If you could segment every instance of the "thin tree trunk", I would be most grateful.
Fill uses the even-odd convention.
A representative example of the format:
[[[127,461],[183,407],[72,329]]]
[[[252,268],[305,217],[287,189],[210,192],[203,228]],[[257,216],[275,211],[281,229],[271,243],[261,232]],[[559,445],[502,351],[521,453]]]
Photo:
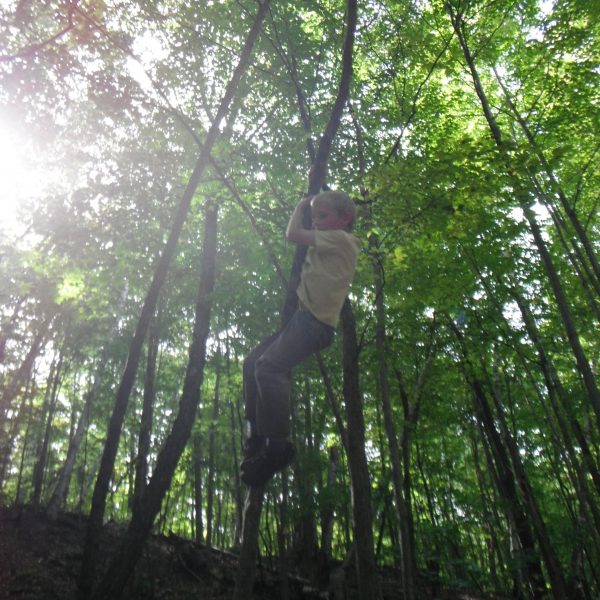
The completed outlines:
[[[554,296],[577,367],[583,381],[599,427],[600,429],[600,392],[593,371],[581,345],[577,331],[559,275],[543,237],[541,230],[534,213],[529,204],[528,194],[516,173],[509,149],[505,143],[480,80],[473,58],[463,32],[464,21],[461,13],[456,13],[448,2],[447,6],[454,29],[457,35],[473,80],[475,89],[480,101],[487,122],[496,145],[506,165],[507,170],[514,183],[516,197],[527,221],[544,267]]]
[[[248,600],[252,597],[258,552],[258,542],[260,526],[260,517],[264,496],[265,485],[250,486],[247,493],[243,513],[242,542],[235,582],[235,588],[232,600]]]
[[[241,491],[241,484],[238,466],[238,450],[236,442],[235,412],[233,402],[229,400],[230,420],[231,426],[230,430],[231,434],[231,450],[233,459],[234,481],[235,508],[235,525],[233,537],[233,546],[238,547],[241,541],[240,537],[241,535],[243,516],[243,503]]]
[[[579,252],[575,240],[571,240],[573,247],[586,272],[590,277],[590,281],[597,292],[600,290],[600,266],[592,245],[573,208],[574,204],[569,201],[553,170],[525,120],[514,103],[508,90],[496,70],[496,77],[503,91],[508,104],[534,152],[538,158],[550,182],[552,190],[559,198],[562,208],[570,221],[580,243],[584,250],[595,277],[593,278],[582,256]],[[549,205],[550,210],[554,209]]]
[[[320,352],[315,354],[323,382],[325,393],[331,407],[339,434],[342,445],[347,452],[347,432],[339,405],[334,390],[330,377]]]
[[[28,440],[30,439],[30,434],[33,418],[33,392],[27,389],[26,388],[19,412],[19,420],[22,420],[27,415],[27,423],[23,437],[18,476],[15,497],[15,503],[18,507],[22,502],[22,497],[23,493],[22,486],[24,475],[24,466]],[[2,478],[2,474],[0,474],[0,479]],[[28,404],[25,411],[26,403]]]
[[[532,523],[541,552],[552,586],[552,594],[556,600],[562,600],[568,596],[567,587],[562,568],[556,556],[551,542],[548,535],[546,526],[540,513],[538,505],[521,460],[519,450],[508,428],[501,402],[494,392],[493,388],[488,384],[496,409],[497,418],[504,441],[509,453],[521,495],[524,499],[529,517]]]
[[[98,397],[102,380],[109,358],[109,349],[106,345],[101,353],[94,375],[92,386],[86,394],[84,404],[73,435],[70,440],[65,461],[60,471],[56,485],[46,508],[46,514],[51,520],[56,519],[58,512],[65,503],[77,455],[83,439],[86,432],[92,408]],[[110,340],[116,335],[118,328],[118,322],[114,322],[109,335]],[[127,294],[128,284],[126,284],[121,295],[120,306],[124,304]]]
[[[414,556],[414,543],[409,525],[410,495],[405,496],[402,480],[402,471],[400,450],[393,417],[389,390],[386,339],[384,296],[383,286],[384,278],[383,271],[377,249],[372,259],[372,268],[374,273],[376,297],[375,302],[375,313],[376,321],[375,342],[378,359],[378,381],[386,434],[389,448],[392,478],[396,510],[400,532],[400,543],[402,582],[403,596],[405,600],[416,600],[416,575],[415,570],[416,560]],[[371,244],[377,243],[371,240]]]
[[[43,321],[32,342],[29,350],[25,358],[19,367],[14,373],[10,379],[9,385],[3,386],[2,393],[0,397],[0,420],[4,420],[13,400],[21,391],[25,383],[29,378],[34,362],[38,357],[45,342],[47,334],[54,316],[54,314]],[[0,453],[3,453],[4,449],[0,447]]]
[[[370,479],[365,450],[365,428],[359,384],[358,348],[354,315],[349,302],[346,298],[341,315],[343,355],[343,383],[348,432],[348,460],[351,477],[351,489],[356,560],[359,592],[361,600],[379,600],[382,596],[374,555],[372,510],[370,492]]]
[[[401,375],[397,370],[397,376],[403,408],[404,418],[400,440],[403,474],[402,485],[406,508],[405,515],[406,522],[400,526],[404,535],[409,541],[408,556],[404,559],[412,573],[412,585],[417,589],[417,571],[413,514],[411,502],[412,492],[411,465],[411,455],[412,441],[416,426],[419,413],[425,376],[434,357],[433,340],[431,340],[423,365],[419,373],[410,398],[406,391],[402,391],[403,385]],[[434,326],[431,330],[432,337],[434,332]]]
[[[331,559],[333,535],[334,512],[333,508],[334,504],[330,494],[325,495],[330,499],[324,509],[321,518],[321,532],[320,555],[320,561],[324,568],[328,565]],[[328,453],[328,466],[326,490],[332,490],[336,480],[339,463],[339,448],[336,446],[330,446]]]
[[[354,41],[357,18],[357,0],[347,0],[346,27],[342,55],[342,70],[338,92],[331,114],[318,148],[309,179],[308,194],[316,194],[321,189],[326,177],[327,164],[333,142],[339,126],[344,107],[348,98],[352,74]],[[234,600],[246,600],[251,597],[254,580],[255,566],[258,550],[259,521],[262,507],[264,486],[251,486],[247,493],[243,521],[242,546],[234,593]],[[283,323],[288,322],[297,306],[297,290],[302,266],[307,250],[305,246],[298,246],[295,251],[290,277],[288,281],[287,295],[281,313]],[[305,223],[309,218],[308,210],[305,216]]]
[[[327,169],[327,164],[331,150],[349,94],[353,65],[353,51],[357,17],[357,0],[347,0],[346,17],[346,27],[342,55],[342,72],[337,96],[332,109],[331,115],[319,144],[314,160],[308,187],[308,195],[316,195],[321,190],[326,179]],[[285,302],[282,311],[282,319],[286,323],[294,312],[297,306],[297,299],[296,292],[300,279],[301,270],[307,250],[307,246],[297,246],[294,255]],[[310,224],[309,210],[305,212],[305,223]]]
[[[426,477],[420,450],[418,444],[415,444],[416,448],[416,464],[421,478],[421,482],[424,490],[429,518],[434,528],[438,531],[439,527],[438,517],[429,483]],[[432,583],[432,596],[437,598],[440,578],[440,563],[442,554],[437,537],[433,543],[433,548],[427,553],[426,564],[429,578]]]
[[[202,443],[200,431],[196,430],[193,435],[192,461],[193,461],[194,488],[195,542],[198,544],[202,544],[204,540],[203,501],[202,468]]]
[[[107,353],[105,350],[102,355],[95,373],[93,383],[90,390],[87,392],[83,408],[77,424],[75,432],[69,444],[67,452],[67,456],[59,474],[58,480],[51,497],[46,508],[46,513],[50,519],[55,519],[64,502],[66,493],[75,463],[76,456],[86,431],[92,407],[96,401],[100,390],[101,377],[105,368],[107,360]]]
[[[287,541],[288,533],[288,514],[287,510],[288,502],[288,489],[287,478],[284,474],[282,481],[281,501],[279,503],[279,519],[277,525],[278,568],[278,572],[280,584],[280,600],[289,600],[290,595],[288,575]]]
[[[590,475],[598,493],[600,494],[600,473],[585,433],[573,413],[571,400],[561,381],[552,361],[546,351],[541,339],[535,320],[523,298],[513,287],[510,292],[519,307],[527,332],[537,351],[541,368],[544,375],[549,396],[551,401],[557,397],[579,446],[583,459],[583,464]],[[557,419],[561,418],[556,409]]]
[[[490,470],[493,475],[500,494],[504,501],[505,509],[508,517],[514,520],[516,531],[522,551],[522,562],[534,598],[540,599],[545,596],[545,582],[541,566],[526,513],[523,508],[518,495],[518,486],[508,452],[497,429],[492,411],[486,396],[483,385],[474,373],[462,335],[453,322],[449,321],[450,328],[459,342],[463,356],[462,371],[473,392],[473,399],[475,414],[482,432],[483,439],[488,442],[494,462]]]
[[[116,600],[121,597],[125,585],[141,554],[143,546],[162,503],[181,455],[189,438],[200,398],[200,388],[204,375],[204,368],[206,360],[206,342],[208,337],[211,306],[215,275],[215,267],[217,216],[217,207],[209,204],[205,211],[204,241],[203,245],[201,278],[196,305],[196,313],[192,340],[189,351],[189,359],[177,416],[157,460],[153,474],[140,499],[134,508],[131,521],[123,540],[93,596],[93,600]]]
[[[220,374],[220,364],[217,362],[216,373],[216,379],[213,397],[211,421],[209,433],[208,464],[207,499],[207,504],[206,513],[207,517],[206,532],[206,544],[209,546],[213,545],[213,509],[216,481],[215,483],[216,443],[216,429],[219,412],[219,396]],[[217,361],[219,357],[217,354]]]
[[[55,369],[51,371],[48,382],[48,386],[50,390],[47,396],[47,402],[44,403],[44,409],[42,417],[46,416],[46,422],[40,447],[38,450],[38,457],[33,470],[33,491],[31,501],[32,505],[36,507],[40,507],[42,490],[50,440],[52,424],[57,401],[58,393],[63,375],[62,370],[63,356],[62,352]]]
[[[41,325],[39,330],[35,336],[28,352],[25,358],[19,367],[12,375],[8,384],[0,387],[0,423],[4,422],[14,400],[24,389],[29,381],[34,363],[38,357],[46,340],[46,336],[55,315],[50,315]],[[13,439],[9,436],[0,435],[0,492],[2,491],[5,477],[9,466],[12,451]]]
[[[293,539],[295,561],[300,573],[314,581],[317,573],[318,562],[317,529],[315,519],[315,503],[314,492],[318,476],[312,467],[314,463],[314,448],[312,430],[311,392],[308,377],[304,377],[304,384],[303,404],[304,412],[304,429],[298,425],[293,428],[295,436],[294,443],[299,448],[298,457],[298,464],[305,466],[296,470],[295,482],[297,487],[298,505],[298,517],[295,524]],[[300,443],[296,440],[300,438]],[[297,422],[301,421],[298,417]]]
[[[105,509],[107,495],[116,457],[121,430],[130,394],[135,378],[145,335],[157,303],[159,294],[165,279],[193,198],[203,172],[209,160],[211,150],[218,136],[221,123],[228,113],[229,107],[242,77],[249,63],[253,47],[262,27],[262,23],[267,11],[270,0],[264,0],[260,5],[254,22],[242,49],[239,61],[227,86],[216,115],[208,131],[198,159],[179,204],[169,236],[155,270],[130,347],[126,365],[121,379],[109,425],[107,438],[92,500],[92,507],[88,523],[78,588],[80,600],[86,600],[92,588],[99,540]]]
[[[509,527],[511,563],[516,597],[541,599],[545,597],[545,583],[537,550],[535,546],[529,524],[518,497],[513,475],[508,462],[508,458],[495,428],[490,422],[489,407],[479,384],[472,383],[473,399],[477,422],[488,466],[488,470],[497,490]],[[485,402],[482,409],[481,401],[482,397]]]
[[[490,574],[494,585],[494,589],[500,591],[502,588],[497,571],[497,566],[501,567],[504,575],[504,567],[506,561],[502,554],[502,549],[498,537],[497,530],[500,529],[498,515],[495,505],[494,498],[490,499],[486,491],[486,483],[481,465],[477,443],[474,433],[470,439],[470,443],[474,464],[482,505],[482,515],[484,519],[484,526],[489,535],[489,541],[486,545],[488,552],[488,561]]]
[[[138,436],[137,454],[135,460],[135,473],[133,503],[135,504],[141,497],[146,484],[148,473],[148,459],[150,451],[155,395],[155,387],[156,367],[159,343],[159,315],[155,315],[150,324],[147,347],[147,355],[143,394],[142,411]]]

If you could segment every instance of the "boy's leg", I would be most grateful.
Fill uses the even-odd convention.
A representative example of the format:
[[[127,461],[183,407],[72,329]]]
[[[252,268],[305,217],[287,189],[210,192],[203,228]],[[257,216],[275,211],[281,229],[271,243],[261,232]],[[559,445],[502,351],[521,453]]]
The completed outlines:
[[[289,436],[290,398],[291,384],[291,369],[302,362],[312,354],[326,347],[332,342],[334,335],[334,328],[320,322],[308,311],[296,311],[288,323],[267,347],[255,363],[255,374],[259,393],[257,399],[256,415],[259,434],[264,437],[285,438]]]
[[[258,402],[256,411],[258,432],[265,441],[258,453],[247,458],[241,465],[242,479],[248,485],[266,483],[276,472],[281,470],[291,463],[295,454],[293,446],[287,439],[289,435],[290,399],[290,381],[291,369],[312,354],[330,344],[334,334],[333,328],[317,321],[310,313],[296,312],[290,321],[256,361],[255,375],[258,386]]]
[[[246,357],[243,364],[243,392],[245,408],[245,417],[249,423],[250,429],[250,437],[254,437],[258,435],[256,423],[257,421],[256,413],[259,394],[255,376],[255,369],[257,360],[279,334],[279,331],[261,341]]]

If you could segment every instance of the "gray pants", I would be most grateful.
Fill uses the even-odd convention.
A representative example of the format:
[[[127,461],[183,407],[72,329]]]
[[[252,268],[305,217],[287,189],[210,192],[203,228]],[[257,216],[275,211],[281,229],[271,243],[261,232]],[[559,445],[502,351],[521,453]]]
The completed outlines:
[[[303,361],[312,354],[330,345],[334,336],[334,328],[317,320],[308,310],[297,310],[285,326],[278,332],[264,340],[254,348],[246,358],[243,367],[245,415],[250,423],[253,433],[266,437],[288,437],[290,432],[290,409],[291,369]]]

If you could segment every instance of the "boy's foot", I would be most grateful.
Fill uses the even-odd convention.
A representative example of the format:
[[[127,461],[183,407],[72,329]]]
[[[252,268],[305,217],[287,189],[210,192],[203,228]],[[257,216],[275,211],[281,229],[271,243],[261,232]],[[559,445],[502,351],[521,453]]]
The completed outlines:
[[[272,478],[276,472],[282,471],[286,467],[294,460],[295,452],[293,445],[288,441],[284,439],[280,439],[268,438],[256,454],[245,459],[242,463],[240,468],[242,481],[248,486],[264,484]]]

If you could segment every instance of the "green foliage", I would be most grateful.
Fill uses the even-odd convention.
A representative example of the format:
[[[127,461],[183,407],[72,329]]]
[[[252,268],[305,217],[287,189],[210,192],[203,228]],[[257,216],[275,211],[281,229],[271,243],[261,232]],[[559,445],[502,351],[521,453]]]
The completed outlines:
[[[591,449],[591,462],[598,463],[597,415],[572,352],[561,312],[515,190],[518,181],[537,215],[587,359],[597,372],[599,282],[566,208],[576,216],[598,258],[598,48],[600,16],[596,3],[583,1],[449,2],[363,2],[360,11],[350,108],[345,112],[329,165],[329,183],[360,199],[356,233],[364,242],[352,296],[360,344],[360,367],[378,558],[382,564],[399,564],[399,526],[391,482],[389,445],[383,423],[376,309],[382,294],[386,338],[384,347],[394,428],[409,439],[404,475],[410,478],[417,566],[429,579],[458,587],[511,594],[522,557],[514,551],[515,531],[495,473],[494,457],[473,400],[473,380],[481,381],[505,444],[513,440],[565,578],[585,581],[594,594],[598,532],[592,524],[600,500],[583,462],[574,427],[579,424]],[[21,180],[37,177],[39,185],[21,201],[17,230],[3,224],[0,245],[0,384],[8,405],[0,405],[0,449],[9,459],[0,477],[4,498],[20,502],[29,500],[52,390],[49,365],[62,361],[42,497],[48,501],[88,394],[98,377],[99,386],[66,499],[66,508],[87,511],[117,386],[145,294],[179,200],[256,8],[255,2],[168,2],[98,3],[75,10],[70,29],[66,5],[5,4],[1,9],[0,124],[14,124],[31,163]],[[274,256],[287,276],[293,251],[282,238],[289,214],[306,185],[308,135],[316,142],[328,118],[339,78],[344,6],[343,2],[274,2],[248,73],[199,187],[160,300],[150,472],[177,412],[193,325],[202,241],[202,208],[208,201],[219,205],[219,239],[210,341],[195,433],[201,441],[199,457],[190,442],[176,472],[156,528],[188,536],[195,534],[194,466],[201,468],[203,529],[211,521],[214,544],[230,548],[239,542],[238,506],[242,490],[235,476],[244,434],[241,369],[244,354],[277,327],[285,289],[273,263]],[[299,457],[290,473],[272,483],[264,518],[263,554],[275,556],[280,498],[287,500],[289,551],[302,554],[306,526],[319,538],[325,516],[333,512],[333,557],[342,560],[352,544],[349,474],[343,450],[334,483],[328,483],[328,448],[343,445],[316,363],[309,361],[295,372],[293,429]],[[141,367],[126,418],[109,500],[111,518],[126,520],[130,513],[145,376]],[[495,145],[448,11],[461,9],[463,32],[511,160]],[[340,340],[323,355],[336,403],[343,407]],[[545,367],[549,361],[570,405],[562,406]],[[407,402],[418,409],[414,425],[407,429]],[[372,265],[379,265],[384,288],[377,289]],[[526,322],[518,300],[530,311],[534,330]],[[22,367],[40,337],[30,370]],[[306,122],[298,111],[298,96],[305,98]],[[219,395],[217,415],[213,417],[214,391]]]

